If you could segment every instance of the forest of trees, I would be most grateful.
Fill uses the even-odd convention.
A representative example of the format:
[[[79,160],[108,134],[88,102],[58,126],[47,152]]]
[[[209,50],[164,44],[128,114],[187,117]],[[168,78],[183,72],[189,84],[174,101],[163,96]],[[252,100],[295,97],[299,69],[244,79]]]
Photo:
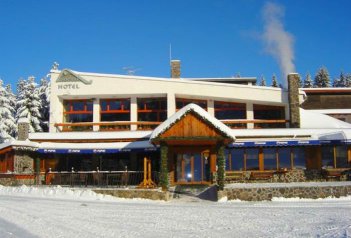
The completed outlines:
[[[300,81],[300,87],[303,88],[314,88],[335,87],[351,87],[351,73],[345,73],[341,72],[340,75],[332,80],[330,78],[329,73],[326,67],[321,67],[317,72],[313,80],[310,74],[311,73],[307,73],[303,80],[301,78]],[[270,87],[280,87],[281,85],[282,84],[278,84],[278,80],[275,74],[273,74]],[[265,77],[263,76],[262,75],[258,83],[259,86],[267,86],[266,83]]]
[[[50,83],[48,79],[46,78],[41,79],[39,84],[35,83],[35,78],[31,76],[26,79],[20,79],[17,84],[17,94],[13,93],[12,89],[10,84],[4,85],[4,82],[0,78],[0,143],[17,137],[17,123],[20,118],[27,118],[30,123],[30,132],[43,132],[48,131],[49,111]]]

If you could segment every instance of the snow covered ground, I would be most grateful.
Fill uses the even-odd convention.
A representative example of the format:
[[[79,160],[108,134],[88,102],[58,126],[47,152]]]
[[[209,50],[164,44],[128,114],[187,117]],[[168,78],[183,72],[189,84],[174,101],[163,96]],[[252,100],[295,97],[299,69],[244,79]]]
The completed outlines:
[[[351,237],[351,197],[336,199],[309,200],[287,199],[276,198],[271,202],[242,202],[238,201],[230,202],[187,202],[174,200],[170,202],[119,199],[96,194],[87,189],[74,189],[55,187],[6,187],[0,186],[0,237],[4,238],[11,237]]]

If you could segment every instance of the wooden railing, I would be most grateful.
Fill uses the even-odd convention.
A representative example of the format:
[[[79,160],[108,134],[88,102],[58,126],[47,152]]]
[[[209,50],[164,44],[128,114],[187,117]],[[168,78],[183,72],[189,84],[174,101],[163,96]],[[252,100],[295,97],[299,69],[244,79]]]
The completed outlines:
[[[90,122],[72,123],[56,123],[55,126],[59,132],[82,131],[93,131],[93,127],[96,126],[99,128],[98,131],[126,131],[131,130],[134,124],[137,130],[152,130],[156,128],[162,122],[136,122],[125,121],[121,122],[104,122],[94,123]],[[221,121],[229,127],[233,129],[242,129],[247,128],[247,124],[254,124],[254,128],[286,128],[286,123],[290,121],[285,119],[277,120],[263,120],[259,119],[255,120],[243,120],[223,120]]]
[[[229,127],[233,129],[242,129],[247,128],[247,124],[254,124],[254,128],[286,128],[286,123],[290,121],[288,120],[282,119],[266,120],[260,119],[248,120],[244,120],[238,119],[240,120],[223,120],[221,121]]]
[[[87,122],[83,122],[81,123],[55,123],[54,127],[56,127],[58,131],[62,132],[79,131],[93,131],[93,127],[95,126],[99,127],[99,131],[124,131],[131,130],[131,125],[135,125],[137,130],[152,130],[156,128],[161,122],[103,122],[95,123]]]
[[[66,171],[64,172],[47,172],[45,179],[45,183],[48,185],[54,185],[77,186],[98,186],[102,187],[107,186],[136,186],[140,185],[143,180],[144,176],[144,171],[88,171],[70,172]],[[151,173],[152,180],[156,183],[160,182],[159,181],[159,172],[153,171]]]

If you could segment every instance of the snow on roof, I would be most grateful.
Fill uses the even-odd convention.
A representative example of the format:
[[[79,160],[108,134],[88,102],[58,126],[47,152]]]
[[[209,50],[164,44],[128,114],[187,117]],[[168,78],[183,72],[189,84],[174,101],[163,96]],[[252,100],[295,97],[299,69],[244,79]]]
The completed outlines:
[[[206,111],[196,104],[191,103],[189,104],[178,111],[161,124],[153,131],[150,137],[150,140],[157,138],[161,134],[171,127],[171,126],[182,118],[190,112],[192,111],[193,112],[200,116],[204,120],[208,122],[226,136],[234,140],[235,138],[233,134],[231,129],[214,117],[212,116]]]
[[[11,140],[11,141],[0,144],[0,150],[4,148],[12,146],[13,147],[32,147],[36,148],[38,145],[38,143],[29,141],[29,140],[24,141],[16,140]]]
[[[312,128],[310,129],[317,128],[333,128],[337,129],[342,128],[351,128],[351,124],[344,122],[329,116],[322,114],[314,112],[300,108],[300,127],[303,128]]]
[[[50,133],[30,133],[29,135],[29,139],[32,140],[61,140],[65,139],[76,140],[87,140],[110,139],[130,139],[149,138],[151,131],[117,131],[115,132],[72,132]]]
[[[351,109],[319,109],[317,110],[307,110],[309,111],[317,113],[326,114],[351,114]]]

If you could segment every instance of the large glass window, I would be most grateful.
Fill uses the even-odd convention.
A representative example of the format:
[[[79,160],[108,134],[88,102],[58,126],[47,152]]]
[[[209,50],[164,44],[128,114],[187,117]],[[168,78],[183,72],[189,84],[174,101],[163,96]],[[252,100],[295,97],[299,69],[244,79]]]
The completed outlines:
[[[259,149],[253,148],[251,148],[246,150],[246,170],[259,170]]]
[[[263,149],[264,165],[264,170],[277,170],[277,158],[276,149],[274,148],[265,148]]]
[[[348,168],[349,166],[348,162],[347,147],[345,146],[337,146],[335,147],[336,157],[335,155],[336,161],[336,167],[339,168]]]
[[[93,102],[90,100],[66,100],[63,102],[64,108],[64,121],[67,122],[71,123],[84,122],[92,122],[93,120]]]
[[[326,169],[330,168],[334,168],[334,150],[333,146],[324,146],[321,148],[322,158],[322,168]]]
[[[216,118],[221,120],[232,119],[246,119],[246,106],[244,103],[224,102],[220,101],[216,101],[214,102],[215,112],[215,116]]]
[[[130,121],[130,99],[101,99],[100,102],[100,111],[101,121]]]
[[[265,120],[272,120],[272,122],[275,120],[284,120],[285,118],[285,108],[281,106],[260,105],[255,104],[253,105],[254,113],[254,119]],[[284,128],[285,126],[285,122],[281,123],[275,123],[277,122],[271,123],[266,122],[262,123],[255,123],[255,128]]]
[[[290,169],[291,167],[291,152],[290,148],[279,148],[278,151],[279,169]]]
[[[244,170],[244,166],[245,150],[243,149],[239,149],[235,148],[235,149],[226,150],[226,169],[227,171],[231,171]]]
[[[292,148],[293,152],[293,162],[294,168],[299,169],[304,169],[306,168],[305,153],[305,149],[302,147],[294,147],[296,148]]]
[[[93,122],[93,104],[92,100],[64,100],[63,103],[64,110],[63,112],[64,122],[67,123],[74,123]],[[63,126],[63,131],[89,131],[93,129],[92,125],[74,125],[72,124],[67,126]]]
[[[139,98],[137,99],[138,111],[138,121],[155,122],[161,122],[167,119],[167,102],[166,98]]]
[[[191,103],[192,103],[196,104],[202,108],[207,111],[207,100],[193,99],[177,98],[176,99],[176,110],[178,110]]]

